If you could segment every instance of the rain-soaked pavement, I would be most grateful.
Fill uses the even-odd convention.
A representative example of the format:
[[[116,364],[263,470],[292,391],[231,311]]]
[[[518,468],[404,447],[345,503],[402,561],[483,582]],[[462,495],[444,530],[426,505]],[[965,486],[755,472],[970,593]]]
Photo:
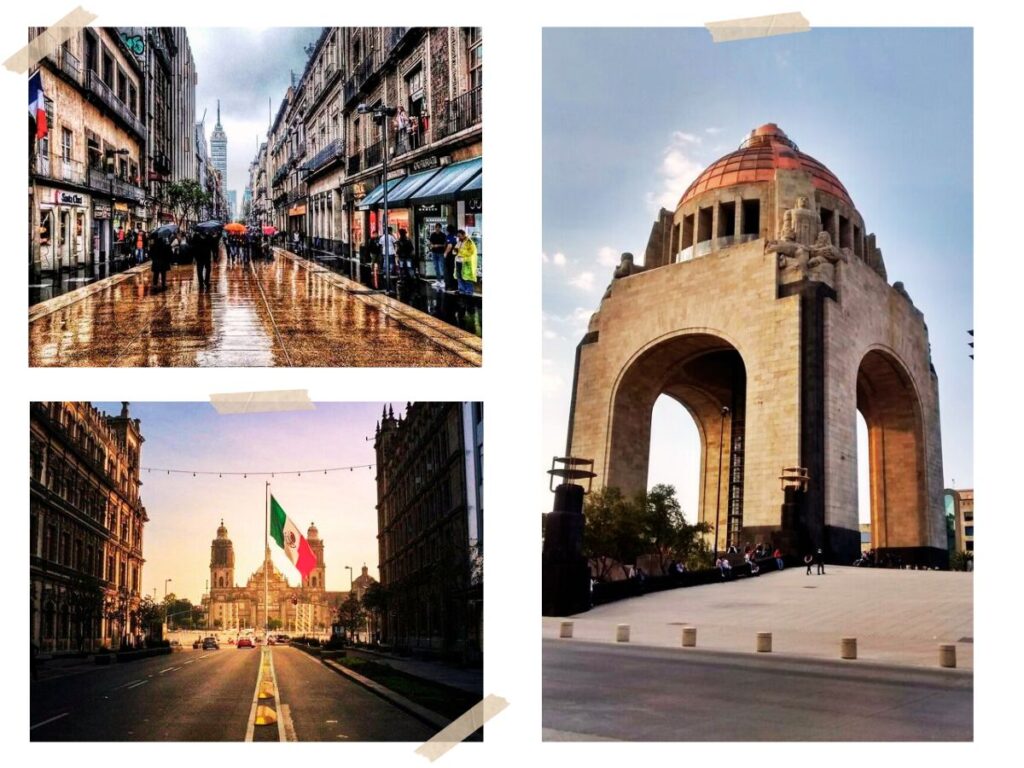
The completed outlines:
[[[199,291],[194,266],[175,266],[168,275],[168,289],[154,292],[151,288],[148,264],[30,308],[29,364],[33,366],[153,366],[176,367],[207,366],[479,366],[481,358],[480,338],[381,295],[366,293],[362,287],[309,262],[279,255],[274,261],[258,261],[252,265],[229,264],[223,256],[213,265],[211,291]]]

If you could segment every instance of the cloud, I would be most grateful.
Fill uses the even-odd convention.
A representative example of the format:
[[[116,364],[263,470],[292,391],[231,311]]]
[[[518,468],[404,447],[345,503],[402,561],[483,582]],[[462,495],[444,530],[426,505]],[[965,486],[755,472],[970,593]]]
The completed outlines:
[[[567,260],[565,254],[561,252],[556,252],[552,257],[552,263],[556,266],[562,267],[566,266]]]
[[[609,246],[603,246],[598,253],[598,261],[602,266],[609,267],[614,267],[619,265],[620,261],[620,256],[616,249]]]
[[[666,208],[671,211],[675,209],[681,196],[688,186],[704,169],[705,163],[694,155],[694,147],[701,142],[692,135],[677,131],[672,134],[670,143],[664,148],[657,175],[661,178],[658,190],[648,193],[648,202],[653,206]]]
[[[581,290],[588,291],[592,290],[595,286],[595,276],[593,272],[589,271],[579,271],[574,277],[569,280],[569,284]]]
[[[705,130],[706,133],[712,135],[716,135],[722,132],[722,128],[718,127],[707,127]]]

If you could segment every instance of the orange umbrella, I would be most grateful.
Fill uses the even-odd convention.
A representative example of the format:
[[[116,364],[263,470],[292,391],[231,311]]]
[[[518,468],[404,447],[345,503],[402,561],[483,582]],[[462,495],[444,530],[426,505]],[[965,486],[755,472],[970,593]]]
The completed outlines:
[[[246,228],[242,223],[233,222],[225,225],[224,230],[232,234],[241,234],[245,232]]]

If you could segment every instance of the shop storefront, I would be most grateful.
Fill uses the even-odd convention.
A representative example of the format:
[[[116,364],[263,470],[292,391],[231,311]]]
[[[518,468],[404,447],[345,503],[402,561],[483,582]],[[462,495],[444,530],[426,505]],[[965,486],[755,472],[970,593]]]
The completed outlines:
[[[94,200],[92,212],[93,224],[93,250],[94,258],[99,262],[108,261],[112,242],[112,207],[110,201]]]
[[[305,219],[307,208],[305,204],[297,204],[288,209],[288,228],[289,234],[298,233],[303,236],[306,230],[305,223]]]
[[[49,187],[39,186],[36,190],[37,205],[35,227],[36,232],[34,262],[40,271],[51,271],[63,269],[73,269],[86,264],[90,261],[91,225],[89,210],[91,200],[88,194]]]

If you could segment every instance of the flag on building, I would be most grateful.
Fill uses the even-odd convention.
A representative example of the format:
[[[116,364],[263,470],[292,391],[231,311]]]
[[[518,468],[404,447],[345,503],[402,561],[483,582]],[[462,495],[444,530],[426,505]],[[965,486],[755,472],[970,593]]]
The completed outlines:
[[[45,100],[45,96],[42,86],[41,72],[37,71],[30,79],[29,84],[29,115],[36,123],[36,139],[44,138],[48,134],[48,129]]]
[[[306,539],[292,520],[288,518],[285,512],[275,498],[271,495],[270,516],[270,531],[272,536],[304,578],[316,567],[316,558]]]

